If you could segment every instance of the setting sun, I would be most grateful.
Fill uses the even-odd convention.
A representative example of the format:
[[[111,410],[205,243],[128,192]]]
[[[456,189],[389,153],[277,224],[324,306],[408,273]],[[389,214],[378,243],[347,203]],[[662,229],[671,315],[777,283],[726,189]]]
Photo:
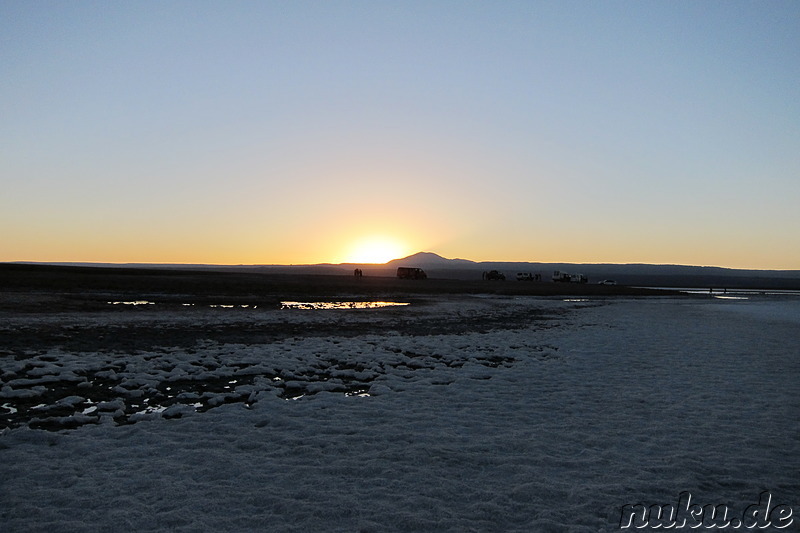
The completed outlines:
[[[405,246],[397,242],[387,238],[371,238],[355,243],[345,257],[345,262],[352,263],[371,263],[380,264],[408,255],[408,252]]]

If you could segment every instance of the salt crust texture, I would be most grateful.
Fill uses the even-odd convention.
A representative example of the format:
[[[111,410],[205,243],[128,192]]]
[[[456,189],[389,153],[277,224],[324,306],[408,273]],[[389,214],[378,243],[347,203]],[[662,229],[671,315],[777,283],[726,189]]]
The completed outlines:
[[[764,490],[800,511],[800,304],[654,299],[566,302],[531,298],[511,303],[521,309],[569,311],[544,327],[535,321],[523,329],[426,336],[396,334],[286,339],[265,345],[207,344],[193,352],[175,349],[160,355],[182,365],[205,359],[257,361],[270,369],[307,366],[321,358],[363,361],[365,372],[374,372],[367,397],[319,390],[291,401],[280,395],[287,389],[249,383],[252,404],[236,402],[169,420],[153,412],[134,424],[115,425],[110,418],[72,430],[46,431],[20,426],[0,433],[0,531],[291,531],[449,531],[590,532],[618,530],[621,506],[627,503],[671,503],[681,491],[690,491],[696,501],[745,508]],[[55,353],[64,373],[109,357],[109,353]],[[146,386],[153,378],[152,366],[142,361],[139,373],[127,368],[125,379]],[[509,300],[481,299],[480,306],[509,306]],[[403,357],[421,364],[374,365]],[[470,309],[475,299],[447,304]],[[496,356],[497,365],[481,364],[486,355]]]

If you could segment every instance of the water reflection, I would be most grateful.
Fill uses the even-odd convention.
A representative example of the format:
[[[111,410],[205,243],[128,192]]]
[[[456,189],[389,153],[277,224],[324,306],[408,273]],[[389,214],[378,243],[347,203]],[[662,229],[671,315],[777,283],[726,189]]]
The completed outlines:
[[[283,301],[281,304],[281,309],[325,310],[332,309],[367,309],[398,306],[406,306],[411,304],[409,303],[378,301],[364,301],[360,302],[356,301],[320,302],[307,302]]]
[[[259,305],[243,304],[208,304],[208,308],[214,308],[231,309],[236,308],[249,309],[247,308],[257,309]],[[156,302],[145,300],[137,300],[133,301],[108,301],[107,304],[112,305],[129,305],[133,306],[148,305],[155,305]],[[180,305],[184,307],[194,307],[199,304],[193,303],[181,303]],[[163,304],[159,304],[160,307]]]

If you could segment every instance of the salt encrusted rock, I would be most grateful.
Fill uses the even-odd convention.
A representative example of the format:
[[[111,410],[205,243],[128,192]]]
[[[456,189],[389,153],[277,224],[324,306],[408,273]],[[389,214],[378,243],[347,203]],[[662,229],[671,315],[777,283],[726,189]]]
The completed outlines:
[[[269,388],[267,389],[258,391],[254,391],[248,398],[247,403],[251,405],[251,407],[255,408],[259,408],[259,403],[262,400],[273,398],[280,395],[283,391],[279,389]]]
[[[78,396],[69,396],[61,399],[56,402],[56,405],[61,406],[68,406],[73,407],[77,405],[86,401],[85,398]]]
[[[47,390],[47,388],[43,386],[35,386],[31,388],[21,389],[14,389],[7,385],[0,388],[0,398],[34,398],[43,395]]]
[[[153,388],[159,386],[159,380],[140,377],[136,377],[136,378],[125,380],[121,383],[125,387],[130,389],[135,388]]]
[[[312,382],[307,384],[305,388],[306,392],[312,394],[319,393],[325,391],[331,391],[344,390],[344,386],[342,383],[335,381],[319,381],[317,382]]]
[[[47,375],[31,379],[25,378],[10,380],[7,384],[13,387],[29,387],[37,385],[45,385],[62,381],[73,381],[68,379],[62,380],[60,376],[50,375]]]
[[[353,377],[357,380],[362,381],[369,381],[374,379],[380,375],[376,372],[369,370],[366,370],[354,373]]]
[[[256,364],[248,367],[235,370],[233,374],[234,376],[263,375],[271,375],[275,373],[274,368],[264,365]]]
[[[386,385],[382,383],[374,383],[368,388],[368,393],[372,396],[378,396],[384,394],[392,393],[392,389]]]
[[[98,417],[95,415],[79,413],[66,417],[62,417],[62,419],[66,425],[76,424],[81,425],[89,423],[95,423],[98,421]]]
[[[114,419],[113,413],[108,412],[98,411],[97,414],[99,422],[97,423],[104,424],[111,423],[115,420]]]
[[[181,392],[175,396],[176,399],[181,400],[199,400],[201,397],[201,395],[197,393],[193,392]]]
[[[208,371],[204,371],[194,375],[190,379],[201,381],[208,381],[224,377],[223,373],[212,372]]]
[[[134,423],[146,420],[151,420],[160,417],[162,413],[156,412],[139,412],[131,414],[128,418],[129,423]]]
[[[207,402],[206,402],[209,407],[215,407],[223,404],[229,401],[244,401],[245,396],[241,394],[233,393],[223,393],[219,394],[209,393],[205,393],[204,397],[208,398]]]
[[[27,370],[27,375],[31,377],[41,377],[47,375],[56,375],[61,373],[63,369],[55,365],[51,364],[47,364]]]
[[[86,380],[85,376],[80,376],[76,374],[72,371],[67,371],[59,374],[55,376],[59,381],[63,381],[75,383],[78,383]]]
[[[98,410],[105,411],[111,411],[124,410],[126,404],[122,400],[118,399],[117,400],[101,402],[97,404]]]
[[[138,390],[130,390],[124,387],[117,385],[112,390],[126,397],[131,398],[139,398],[144,396],[144,391],[140,389]]]
[[[99,417],[77,413],[73,415],[60,417],[54,417],[34,418],[29,422],[29,426],[33,428],[48,429],[54,429],[75,428],[86,424],[99,422]]]
[[[207,405],[210,407],[215,407],[221,405],[225,402],[225,395],[217,395],[210,397],[207,401]]]
[[[307,389],[308,383],[303,381],[293,380],[291,381],[286,381],[284,384],[284,391],[288,393],[292,393],[305,391]]]
[[[417,370],[422,369],[431,369],[435,368],[435,365],[425,360],[421,360],[414,359],[405,363],[409,368]]]
[[[180,418],[185,415],[190,414],[195,412],[195,408],[193,406],[182,404],[173,404],[173,405],[164,410],[161,414],[162,418],[169,419]]]

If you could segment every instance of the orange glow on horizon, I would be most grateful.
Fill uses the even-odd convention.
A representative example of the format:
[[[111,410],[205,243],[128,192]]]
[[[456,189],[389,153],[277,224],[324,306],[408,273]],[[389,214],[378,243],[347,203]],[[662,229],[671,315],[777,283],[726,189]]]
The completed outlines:
[[[391,260],[396,259],[410,255],[407,246],[391,238],[385,237],[370,237],[372,238],[363,239],[354,243],[345,254],[342,262],[351,263],[383,264]]]

